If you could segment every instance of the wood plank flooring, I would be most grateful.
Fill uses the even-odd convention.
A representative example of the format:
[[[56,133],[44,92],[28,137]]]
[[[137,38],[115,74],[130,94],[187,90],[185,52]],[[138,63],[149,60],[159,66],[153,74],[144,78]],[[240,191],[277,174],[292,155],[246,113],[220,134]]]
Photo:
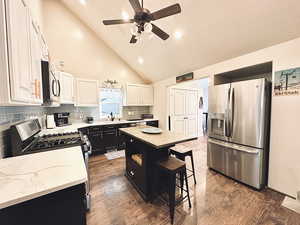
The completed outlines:
[[[300,225],[300,215],[293,212],[281,206],[284,196],[269,189],[259,192],[252,189],[212,171],[207,169],[206,164],[206,138],[195,141],[184,143],[184,145],[193,147],[197,181],[197,185],[193,185],[193,180],[191,177],[189,181],[191,192],[192,209],[189,209],[187,201],[176,208],[174,224],[181,225]],[[168,207],[161,200],[156,200],[153,204],[145,203],[136,191],[127,180],[124,176],[125,162],[124,158],[117,159],[108,161],[103,155],[91,157],[90,164],[92,207],[87,216],[88,225],[165,225],[170,224],[169,213]],[[190,164],[188,161],[187,165],[189,168]]]

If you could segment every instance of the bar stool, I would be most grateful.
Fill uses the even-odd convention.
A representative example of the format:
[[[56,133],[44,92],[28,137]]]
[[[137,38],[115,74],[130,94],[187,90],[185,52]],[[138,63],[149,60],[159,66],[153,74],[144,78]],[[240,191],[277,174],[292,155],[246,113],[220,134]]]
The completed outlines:
[[[171,224],[173,224],[175,207],[177,205],[181,202],[186,198],[188,198],[189,206],[191,209],[191,203],[190,199],[188,183],[187,181],[186,166],[184,161],[177,159],[173,157],[169,157],[169,158],[163,161],[158,162],[157,165],[159,170],[161,171],[163,175],[167,176],[168,182],[168,187],[169,202],[168,200],[169,205]],[[181,187],[181,192],[185,191],[187,194],[185,197],[181,196],[180,200],[176,200],[176,175],[179,174],[181,180],[184,179],[186,184],[185,189],[183,187],[183,182],[181,182],[180,189]]]
[[[185,146],[179,145],[170,148],[170,153],[171,155],[175,155],[176,158],[181,160],[184,161],[187,156],[190,156],[192,166],[192,170],[191,170],[187,168],[188,171],[192,172],[192,174],[188,176],[188,178],[192,176],[193,176],[194,180],[195,185],[196,184],[195,169],[194,167],[193,152],[191,149]]]

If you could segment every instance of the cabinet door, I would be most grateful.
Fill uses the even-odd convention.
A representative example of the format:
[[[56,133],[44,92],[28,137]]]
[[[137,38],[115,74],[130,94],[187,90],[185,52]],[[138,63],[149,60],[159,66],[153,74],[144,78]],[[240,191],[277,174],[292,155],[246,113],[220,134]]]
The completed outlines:
[[[117,129],[109,131],[107,131],[103,132],[103,141],[104,149],[106,150],[110,150],[117,149],[118,145],[118,136]]]
[[[78,79],[76,80],[77,94],[77,106],[84,106],[88,107],[91,106],[91,107],[100,105],[99,104],[99,88],[98,81],[96,80],[92,80]]]
[[[6,1],[7,5],[7,17],[8,39],[9,60],[10,64],[11,93],[11,97],[13,101],[28,103],[33,103],[33,89],[31,77],[31,71],[30,40],[30,21],[29,10],[26,6],[22,0],[16,0],[12,1]]]
[[[142,105],[151,105],[149,106],[153,105],[154,101],[153,91],[153,87],[151,86],[141,86],[141,94],[142,98],[141,101]]]
[[[31,56],[31,76],[32,83],[34,103],[42,103],[42,89],[41,82],[42,76],[41,67],[42,51],[42,47],[39,38],[39,32],[37,28],[33,22],[31,22],[30,30]]]
[[[93,132],[89,134],[88,137],[91,143],[92,149],[92,151],[93,153],[98,152],[103,152],[104,150],[103,136],[102,132]]]
[[[126,105],[133,105],[131,106],[141,105],[141,96],[140,87],[136,85],[127,85],[126,101]]]
[[[60,73],[61,91],[61,98],[60,100],[62,104],[74,104],[74,79],[72,75],[67,73],[61,72],[63,73]]]

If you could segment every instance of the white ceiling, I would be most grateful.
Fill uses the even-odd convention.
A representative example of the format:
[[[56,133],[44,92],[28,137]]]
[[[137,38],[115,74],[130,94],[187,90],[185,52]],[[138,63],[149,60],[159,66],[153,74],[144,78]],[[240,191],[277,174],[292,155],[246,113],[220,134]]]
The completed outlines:
[[[136,45],[128,44],[131,37],[130,31],[131,25],[104,26],[101,21],[105,19],[122,19],[122,11],[126,11],[133,18],[133,13],[128,0],[86,0],[86,5],[80,4],[80,0],[61,0],[89,26],[136,71],[149,80],[156,81],[172,76],[180,75],[213,64],[283,42],[300,36],[300,0],[294,0],[210,0],[144,0],[144,6],[152,12],[175,3],[180,3],[182,10],[181,14],[153,22],[172,36],[164,42],[155,36],[150,41],[148,35]],[[183,33],[182,40],[176,40],[173,35],[176,30]],[[145,60],[142,65],[138,63],[139,56]]]

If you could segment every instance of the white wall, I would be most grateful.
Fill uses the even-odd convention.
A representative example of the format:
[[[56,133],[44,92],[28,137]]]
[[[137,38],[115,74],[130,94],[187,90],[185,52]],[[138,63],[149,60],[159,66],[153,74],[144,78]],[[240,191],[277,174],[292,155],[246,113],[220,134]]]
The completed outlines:
[[[285,97],[273,97],[272,102],[271,134],[270,145],[269,187],[276,190],[294,197],[296,197],[296,192],[300,190],[300,152],[299,148],[300,144],[299,128],[300,122],[300,96],[287,96]],[[213,84],[213,75],[219,73],[225,72],[269,61],[273,61],[273,72],[294,67],[300,67],[300,38],[293,40],[229,60],[194,71],[195,79],[207,76],[210,76],[210,85]],[[166,87],[175,84],[175,78],[170,78],[165,80],[155,83],[155,105],[153,111],[156,117],[160,118],[160,125],[166,129]]]
[[[58,0],[43,0],[43,9],[44,23],[43,30],[51,55],[51,60],[59,65],[59,61],[64,61],[65,66],[64,70],[75,75],[75,76],[84,78],[97,79],[101,82],[107,79],[114,79],[122,83],[145,83],[145,81],[124,61],[89,28],[76,16]]]

